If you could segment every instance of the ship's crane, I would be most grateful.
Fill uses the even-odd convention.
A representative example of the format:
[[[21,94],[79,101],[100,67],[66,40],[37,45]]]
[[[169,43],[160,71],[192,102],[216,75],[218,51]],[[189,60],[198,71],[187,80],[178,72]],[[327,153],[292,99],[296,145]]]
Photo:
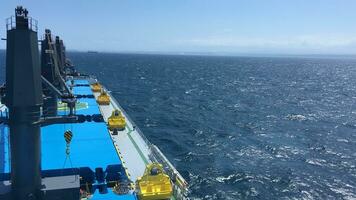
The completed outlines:
[[[41,78],[43,83],[45,87],[44,94],[46,98],[44,102],[43,110],[45,110],[44,114],[47,116],[55,116],[57,113],[57,100],[58,98],[62,99],[62,102],[65,102],[69,108],[70,112],[69,114],[70,116],[74,114],[76,99],[72,92],[67,85],[64,80],[63,76],[66,76],[65,65],[65,55],[63,41],[57,36],[54,43],[50,30],[46,28],[44,38],[41,42],[41,68],[42,74]]]
[[[1,87],[1,99],[8,109],[9,113],[8,117],[6,121],[10,129],[11,177],[11,191],[0,197],[0,199],[44,199],[42,189],[43,187],[41,167],[41,126],[57,123],[72,123],[78,121],[78,117],[73,114],[76,99],[70,90],[66,85],[59,69],[57,58],[58,54],[49,54],[49,59],[51,59],[55,73],[52,80],[48,80],[45,75],[41,75],[41,66],[39,56],[37,33],[37,21],[28,16],[28,11],[19,5],[15,10],[15,17],[10,17],[7,21],[7,28],[6,75],[6,84]],[[43,104],[43,92],[42,82],[54,97],[52,100],[57,106],[57,96],[65,101],[71,109],[70,116],[56,116],[57,109],[50,115],[44,115],[41,111]]]

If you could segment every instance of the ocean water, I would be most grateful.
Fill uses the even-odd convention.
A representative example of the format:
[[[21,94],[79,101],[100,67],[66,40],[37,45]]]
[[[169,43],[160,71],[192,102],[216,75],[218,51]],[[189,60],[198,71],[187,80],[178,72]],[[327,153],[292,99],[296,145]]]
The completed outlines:
[[[356,199],[356,59],[294,58],[207,57],[201,56],[189,56],[69,53],[68,57],[75,63],[79,71],[95,75],[112,93],[148,138],[159,147],[189,182],[191,199]],[[0,52],[0,82],[4,81],[4,52]]]

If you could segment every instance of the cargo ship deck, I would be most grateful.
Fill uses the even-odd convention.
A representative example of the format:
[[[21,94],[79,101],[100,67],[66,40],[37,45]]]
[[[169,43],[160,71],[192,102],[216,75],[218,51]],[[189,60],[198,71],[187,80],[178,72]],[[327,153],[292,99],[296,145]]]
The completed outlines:
[[[75,114],[85,116],[98,115],[102,115],[104,122],[86,121],[82,123],[59,123],[41,127],[42,165],[42,170],[66,170],[76,168],[82,169],[89,168],[92,172],[99,168],[106,169],[115,166],[120,169],[121,179],[129,181],[131,185],[129,194],[119,195],[110,189],[106,194],[100,194],[97,190],[89,199],[106,199],[133,200],[137,199],[134,189],[135,181],[144,174],[145,169],[148,164],[158,160],[166,163],[165,168],[179,176],[179,174],[161,153],[156,146],[152,145],[146,138],[115,99],[106,88],[102,88],[110,95],[110,103],[107,105],[99,105],[96,101],[101,92],[93,92],[90,85],[97,80],[90,78],[77,78],[72,81],[67,81],[66,84],[71,88],[73,93],[77,98],[77,104]],[[9,130],[8,126],[4,124],[0,124],[0,172],[5,174],[10,172],[9,135]],[[107,128],[107,123],[108,119],[114,110],[119,110],[126,119],[126,124],[125,129],[117,132],[117,135]],[[72,140],[69,147],[69,155],[66,154],[66,142],[64,138],[64,131],[70,130],[73,134]],[[58,106],[58,115],[67,115],[69,111],[66,106]],[[183,196],[183,191],[179,188],[175,188],[175,195],[170,199],[176,199],[176,196]],[[0,115],[4,116],[8,115],[6,107],[3,105]],[[185,179],[181,178],[182,185]],[[152,148],[156,149],[155,152]]]

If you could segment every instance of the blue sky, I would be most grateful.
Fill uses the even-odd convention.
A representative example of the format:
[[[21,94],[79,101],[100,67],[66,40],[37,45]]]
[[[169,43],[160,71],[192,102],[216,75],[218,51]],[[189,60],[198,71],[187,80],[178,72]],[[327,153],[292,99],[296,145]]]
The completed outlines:
[[[199,52],[222,53],[310,54],[356,54],[356,1],[352,0],[105,0],[83,0],[79,1],[71,0],[52,1],[46,0],[25,0],[21,1],[11,0],[1,1],[0,10],[0,20],[12,16],[16,5],[24,5],[30,11],[30,15],[39,21],[40,34],[43,34],[45,28],[50,28],[55,34],[59,34],[64,40],[68,49],[77,50],[92,50],[118,52],[133,52],[138,51],[157,52]],[[6,33],[4,19],[0,29],[0,36],[4,37]],[[0,42],[0,48],[5,48],[5,41]]]

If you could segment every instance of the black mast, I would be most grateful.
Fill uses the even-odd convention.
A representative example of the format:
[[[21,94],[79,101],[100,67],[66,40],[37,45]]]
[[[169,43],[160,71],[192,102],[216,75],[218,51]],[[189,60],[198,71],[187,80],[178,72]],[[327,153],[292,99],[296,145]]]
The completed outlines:
[[[15,10],[15,21],[12,17],[8,22],[7,27],[6,75],[6,86],[5,103],[9,110],[10,143],[11,149],[11,183],[12,195],[14,199],[38,199],[41,187],[41,154],[40,131],[40,108],[42,105],[42,93],[41,72],[39,56],[37,32],[37,22],[28,16],[28,11],[19,5]]]

